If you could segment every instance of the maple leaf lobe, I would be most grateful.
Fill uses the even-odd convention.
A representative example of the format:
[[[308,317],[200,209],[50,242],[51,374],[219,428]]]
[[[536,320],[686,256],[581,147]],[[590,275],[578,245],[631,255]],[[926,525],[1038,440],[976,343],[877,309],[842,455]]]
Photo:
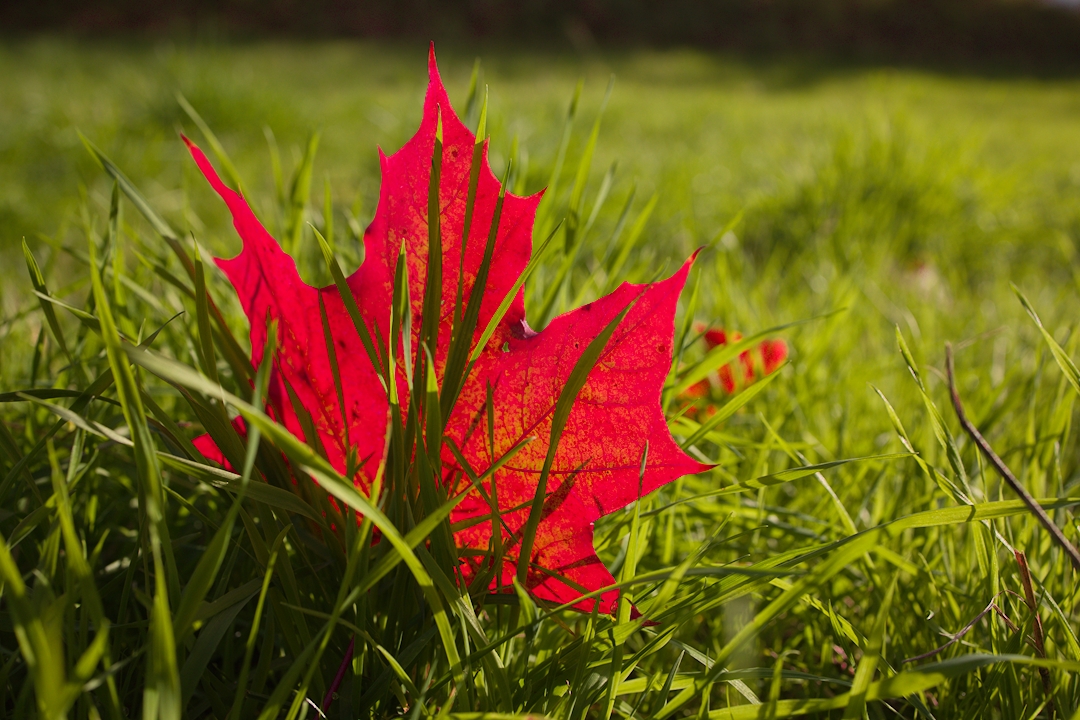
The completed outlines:
[[[474,457],[498,458],[526,436],[549,437],[555,403],[584,347],[627,305],[634,303],[611,337],[570,412],[549,478],[548,493],[531,563],[538,569],[529,575],[528,588],[539,597],[561,605],[571,597],[574,584],[594,591],[615,582],[592,547],[593,522],[618,510],[676,478],[711,468],[688,457],[670,436],[660,403],[662,389],[670,367],[676,305],[692,261],[667,280],[644,286],[625,283],[605,298],[555,318],[547,328],[526,339],[514,341],[487,374],[494,379],[495,452],[485,449],[487,439],[474,435],[463,449]],[[522,508],[502,515],[502,521],[516,534],[524,525],[549,444],[535,441],[520,451],[496,477],[500,507]],[[488,546],[491,524],[478,524],[458,534],[459,543],[479,550]],[[479,497],[469,497],[456,509],[455,522],[488,514],[488,505]],[[501,582],[507,588],[515,569],[517,557],[511,548]],[[611,612],[619,594],[612,591],[600,596],[601,612]],[[648,452],[644,475],[639,473],[647,442]],[[504,532],[503,545],[509,544],[514,536]],[[578,608],[589,611],[592,601],[585,601]],[[668,349],[668,354],[652,352],[653,348]],[[565,580],[550,576],[551,571],[564,575]]]
[[[364,238],[366,261],[348,282],[358,299],[386,305],[380,316],[388,319],[395,264],[403,240],[408,260],[411,311],[414,318],[421,318],[427,271],[428,243],[428,204],[431,164],[437,125],[441,116],[443,145],[439,194],[443,271],[439,341],[435,356],[436,372],[440,375],[449,349],[452,314],[457,294],[459,270],[463,270],[462,296],[468,299],[481,264],[501,185],[490,168],[485,140],[463,269],[461,248],[475,135],[456,117],[441,79],[432,46],[429,51],[429,86],[425,96],[423,117],[417,133],[398,151],[388,156],[379,149],[382,179],[378,207]],[[533,219],[543,192],[525,198],[506,193],[474,339],[478,339],[498,306],[523,271],[531,256]],[[528,334],[525,324],[524,292],[519,289],[500,324],[498,336]],[[414,341],[419,339],[420,322],[413,322]],[[389,337],[389,327],[379,325],[384,337]]]

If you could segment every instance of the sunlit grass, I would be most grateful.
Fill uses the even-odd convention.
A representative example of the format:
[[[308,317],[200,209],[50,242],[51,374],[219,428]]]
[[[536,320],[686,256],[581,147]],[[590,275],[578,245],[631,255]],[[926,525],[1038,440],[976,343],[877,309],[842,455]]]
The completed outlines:
[[[531,317],[590,301],[619,281],[647,279],[704,245],[678,321],[683,374],[707,359],[687,327],[694,319],[753,333],[781,325],[793,353],[778,377],[690,450],[721,466],[714,474],[680,481],[597,528],[597,547],[617,578],[642,580],[627,592],[659,625],[561,612],[549,618],[529,601],[487,606],[437,584],[442,610],[410,584],[417,574],[399,563],[367,593],[388,545],[369,546],[351,522],[337,543],[325,526],[335,510],[317,485],[293,486],[278,454],[264,449],[252,460],[265,485],[182,463],[188,439],[229,412],[201,382],[121,348],[118,334],[208,374],[199,328],[213,326],[221,384],[242,399],[253,389],[229,362],[229,331],[243,344],[248,332],[227,282],[208,265],[202,280],[113,185],[77,140],[77,127],[112,158],[171,227],[183,256],[194,258],[193,240],[219,254],[239,247],[224,213],[187,160],[173,129],[200,132],[173,95],[178,89],[218,135],[257,210],[279,238],[308,220],[329,238],[347,272],[360,260],[355,236],[374,211],[378,145],[391,152],[416,129],[424,84],[423,48],[276,46],[134,49],[32,42],[0,49],[4,176],[0,197],[6,224],[26,237],[46,292],[89,315],[56,307],[54,328],[22,266],[17,237],[6,235],[0,350],[0,532],[10,553],[1,554],[0,679],[4,713],[18,718],[69,706],[75,717],[123,717],[143,713],[149,688],[191,717],[255,716],[275,704],[314,716],[352,638],[357,652],[330,717],[451,711],[535,712],[561,717],[780,717],[831,710],[845,716],[972,717],[1069,716],[1080,703],[1077,575],[1044,531],[977,456],[951,414],[942,378],[945,341],[956,345],[959,388],[972,419],[1072,541],[1077,543],[1078,443],[1072,428],[1076,391],[1008,284],[1016,282],[1068,356],[1076,358],[1080,153],[1076,83],[934,77],[906,72],[752,67],[679,52],[583,60],[540,55],[484,57],[495,171],[515,156],[514,189],[531,193],[549,182],[577,75],[587,78],[561,174],[537,225],[551,227],[572,209],[583,229],[599,196],[607,196],[569,261],[561,236],[526,289]],[[439,56],[453,98],[463,110],[472,57],[452,50]],[[584,185],[575,183],[611,68],[619,73]],[[321,130],[308,203],[293,204],[293,181],[314,129]],[[331,282],[314,236],[301,225],[297,255],[305,278]],[[700,429],[671,397],[672,430],[685,440]],[[1033,575],[1036,611],[1029,609],[1015,550],[1024,554]],[[218,326],[192,290],[203,281],[226,321]],[[1047,677],[1029,637],[1037,613],[1043,624]],[[467,607],[496,647],[482,658]],[[263,441],[303,454],[267,426]],[[434,618],[441,612],[449,623],[452,653]],[[190,402],[154,372],[189,388]]]

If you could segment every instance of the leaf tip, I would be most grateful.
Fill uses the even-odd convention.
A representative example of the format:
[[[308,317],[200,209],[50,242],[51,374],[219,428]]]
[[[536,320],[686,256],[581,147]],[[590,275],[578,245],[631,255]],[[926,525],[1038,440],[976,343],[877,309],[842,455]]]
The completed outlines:
[[[441,81],[437,64],[435,50],[435,44],[433,40],[429,44],[428,62],[429,70],[429,79],[431,83],[439,82],[441,85]]]

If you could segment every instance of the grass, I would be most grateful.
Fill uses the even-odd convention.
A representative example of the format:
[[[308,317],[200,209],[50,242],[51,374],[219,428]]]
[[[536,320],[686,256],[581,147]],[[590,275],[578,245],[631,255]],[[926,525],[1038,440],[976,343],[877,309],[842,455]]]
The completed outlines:
[[[280,238],[302,218],[329,234],[347,271],[359,261],[355,232],[372,216],[378,186],[376,144],[391,152],[415,131],[425,79],[422,47],[291,45],[121,47],[42,39],[0,47],[0,150],[4,261],[0,331],[0,578],[0,705],[9,716],[160,717],[314,717],[351,641],[356,650],[330,717],[497,713],[582,717],[1074,717],[1080,702],[1079,583],[1065,556],[976,453],[949,408],[943,372],[945,342],[955,346],[958,387],[973,421],[1069,538],[1077,544],[1080,448],[1073,426],[1080,226],[1080,133],[1077,82],[932,75],[900,70],[753,64],[688,53],[624,53],[584,58],[493,50],[483,56],[495,172],[514,156],[514,189],[531,192],[548,183],[576,78],[586,77],[563,172],[542,213],[553,221],[565,214],[610,71],[618,74],[577,211],[590,214],[613,162],[610,191],[572,259],[557,244],[526,289],[532,319],[590,301],[622,279],[645,279],[705,245],[678,319],[784,336],[793,350],[788,366],[724,422],[694,442],[694,451],[721,464],[713,474],[679,481],[597,527],[597,549],[617,577],[646,579],[626,592],[660,624],[543,609],[522,595],[496,606],[432,578],[442,571],[438,511],[397,506],[401,542],[389,523],[373,547],[366,526],[335,535],[325,528],[334,471],[267,423],[262,435],[323,479],[292,485],[276,453],[260,451],[240,479],[178,461],[188,438],[225,417],[216,386],[174,365],[154,366],[118,340],[141,341],[244,398],[252,388],[227,362],[228,331],[242,343],[248,331],[224,277],[183,268],[199,245],[226,256],[239,248],[226,216],[185,155],[174,128],[200,132],[173,96],[178,89],[220,137],[259,213]],[[76,127],[113,159],[179,237],[176,253],[80,145]],[[451,96],[463,107],[473,56],[452,49],[439,55]],[[21,234],[42,271],[38,287],[82,312],[44,310],[21,266]],[[331,281],[313,236],[301,233],[298,254],[302,274],[314,283]],[[321,128],[309,193],[292,194],[312,128]],[[654,193],[658,199],[618,273],[611,266]],[[701,433],[675,399],[668,406],[677,438]],[[679,379],[710,358],[693,342],[682,353]],[[216,325],[196,289],[203,281],[226,321]],[[1015,283],[1062,351],[1045,338],[1009,283]],[[283,170],[276,174],[263,126],[271,127]],[[618,244],[609,241],[628,202],[630,210]]]

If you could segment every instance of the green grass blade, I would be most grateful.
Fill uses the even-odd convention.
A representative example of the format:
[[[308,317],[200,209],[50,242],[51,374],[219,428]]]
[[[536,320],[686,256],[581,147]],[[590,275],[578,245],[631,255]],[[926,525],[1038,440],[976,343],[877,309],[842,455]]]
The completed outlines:
[[[422,304],[422,313],[419,343],[428,348],[439,348],[438,342],[442,311],[443,268],[442,231],[442,212],[440,196],[441,170],[443,158],[443,132],[441,109],[437,121],[429,181],[427,222],[428,236],[426,274]],[[414,401],[423,395],[417,389],[425,386],[426,367],[423,353],[419,347],[415,349],[415,358],[410,358],[410,351],[406,350],[405,359],[413,361],[414,379],[410,386],[413,391],[412,397]],[[410,410],[415,407],[415,402],[410,404]]]
[[[319,231],[313,228],[314,233],[319,243],[326,263],[348,314],[360,338],[364,348],[373,366],[385,385],[386,379],[384,375],[380,370],[383,366],[373,340],[361,315],[354,296],[328,242]]]
[[[505,196],[507,179],[510,169],[508,164],[495,206],[483,257],[474,282],[463,317],[455,335],[452,340],[443,378],[442,415],[445,421],[449,421],[456,400],[468,377],[467,361],[488,279]]]
[[[541,263],[551,242],[559,230],[557,225],[533,255],[525,269],[507,293],[484,329],[469,358],[469,362],[473,363],[478,359],[517,295],[526,281]]]
[[[1020,655],[997,655],[976,653],[900,673],[889,678],[871,683],[864,696],[866,701],[874,701],[906,697],[927,691],[950,680],[999,663],[1009,663],[1028,666],[1067,669],[1071,672],[1080,671],[1080,664],[1060,661],[1047,661]],[[850,692],[835,697],[824,699],[782,700],[777,703],[774,718],[796,717],[825,713],[829,711],[846,708],[852,700]],[[749,720],[760,717],[760,709],[751,705],[720,710],[709,713],[710,720]]]
[[[334,213],[334,208],[332,192],[329,175],[324,178],[324,195],[323,218],[324,235],[329,246],[333,249],[335,246],[335,230],[333,217]]]
[[[338,360],[336,344],[334,340],[327,315],[324,301],[321,292],[319,298],[319,308],[325,343],[338,402],[338,410],[340,414],[346,446],[351,446],[350,437],[350,420],[345,405],[345,399]]]
[[[315,155],[317,151],[320,137],[319,133],[313,133],[309,138],[304,155],[292,179],[289,197],[289,211],[286,232],[288,240],[288,252],[295,257],[300,250],[300,243],[305,225],[305,216],[310,197]]]
[[[953,435],[923,382],[917,363],[912,354],[898,325],[895,329],[898,346],[912,376],[915,380],[920,392],[925,407],[930,417],[932,429],[939,445],[945,453],[952,471],[964,488],[954,490],[954,499],[965,504],[971,504],[973,495],[965,468]]]
[[[195,269],[193,261],[179,240],[179,236],[166,221],[157,214],[139,190],[113,162],[84,136],[80,134],[83,143],[98,163],[115,182],[153,228],[166,242],[184,267],[190,278],[194,281]],[[217,306],[210,302],[209,309],[212,314],[230,366],[239,378],[250,378],[250,363],[229,329],[225,320]]]
[[[80,138],[84,145],[99,164],[116,183],[128,198],[151,225],[156,232],[164,238],[176,241],[179,237],[169,224],[156,213],[142,194],[118,167],[86,137],[80,133]]]
[[[1080,370],[1060,345],[1045,327],[1036,311],[1027,298],[1015,284],[1011,284],[1012,288],[1025,310],[1036,325],[1051,351],[1055,360],[1062,371],[1066,379],[1076,392],[1080,394]]]
[[[463,116],[464,121],[467,125],[472,126],[478,107],[478,102],[480,85],[481,61],[478,56],[474,61],[466,95],[465,110]],[[477,126],[475,135],[483,137],[482,126]],[[485,102],[486,100],[486,85],[485,87]],[[483,112],[481,109],[481,117],[483,117]]]
[[[272,547],[262,581],[254,616],[245,646],[245,651],[233,704],[230,710],[227,720],[233,720],[239,717],[242,711],[244,701],[248,688],[248,680],[258,632],[264,610],[278,552],[288,529],[279,534]]]
[[[766,329],[745,337],[737,342],[718,346],[712,349],[698,362],[688,365],[680,375],[676,384],[668,391],[672,396],[677,396],[722,367],[734,361],[741,353],[751,349],[762,340],[790,328],[814,322],[842,311],[833,312],[799,321],[783,324]]]
[[[615,76],[611,75],[606,91],[581,157],[579,161],[570,195],[569,202],[567,223],[566,248],[567,255],[574,244],[580,240],[581,206],[585,188],[592,165],[592,161],[598,141],[602,119],[608,102],[614,87]]]
[[[194,258],[195,274],[195,287],[196,317],[199,333],[198,337],[199,341],[200,357],[204,373],[214,382],[219,382],[212,333],[208,308],[208,296],[205,281],[205,273],[198,246],[196,245]]]
[[[883,649],[886,625],[897,585],[898,576],[894,576],[886,591],[884,598],[877,612],[877,616],[862,658],[858,664],[850,693],[851,699],[845,710],[842,720],[859,720],[865,712],[866,695],[877,669]]]
[[[637,215],[625,240],[620,243],[616,243],[619,237],[618,233],[613,234],[611,245],[619,249],[610,263],[606,263],[608,279],[603,291],[604,294],[610,293],[619,281],[623,269],[639,241],[643,236],[645,227],[657,204],[659,196],[654,193],[641,211]],[[629,211],[629,201],[625,210]]]
[[[55,632],[50,632],[32,602],[25,584],[6,542],[0,536],[0,577],[3,581],[5,598],[15,626],[21,631],[16,635],[24,659],[32,676],[38,709],[43,718],[64,718],[72,700],[64,690],[66,675],[64,664],[62,640]]]
[[[546,185],[547,189],[544,200],[538,209],[536,227],[540,236],[545,236],[552,232],[551,227],[553,219],[551,207],[557,198],[559,183],[568,148],[571,140],[573,124],[576,117],[579,103],[585,80],[581,79],[577,84],[569,104],[558,149],[550,177]]]
[[[717,497],[770,487],[790,482],[811,476],[828,469],[853,463],[899,459],[911,457],[909,453],[888,454],[842,459],[792,468],[736,483],[728,487],[691,496],[684,497],[648,512],[646,516],[656,515],[677,506],[709,498]]]
[[[181,708],[186,709],[200,681],[207,672],[210,662],[222,639],[232,626],[237,617],[257,591],[252,591],[243,598],[224,610],[214,615],[199,631],[198,636],[180,671],[181,693]]]
[[[732,397],[701,425],[682,443],[682,447],[686,448],[704,438],[714,429],[727,420],[759,394],[778,376],[783,364],[772,373],[737,393]]]
[[[244,194],[243,183],[235,167],[220,141],[210,127],[196,110],[181,93],[176,93],[176,99],[178,103],[191,120],[195,123],[206,139],[229,179],[238,191]]]
[[[759,633],[764,626],[793,605],[805,594],[811,591],[845,568],[872,547],[880,532],[871,532],[837,550],[809,574],[797,580],[790,588],[763,608],[726,643],[716,655],[714,668],[681,692],[658,711],[656,717],[660,720],[671,716],[716,680],[731,656],[748,640]]]
[[[471,234],[472,222],[480,173],[483,162],[488,97],[486,89],[478,128],[475,137],[470,169],[470,173],[461,240],[460,260],[457,278],[457,289],[452,320],[452,336],[456,342],[461,333],[460,329],[465,272],[468,243]],[[470,104],[471,105],[476,88],[470,85]],[[473,83],[476,79],[477,64],[474,68]]]
[[[170,596],[177,594],[178,582],[165,513],[165,497],[162,478],[156,452],[146,419],[135,375],[126,355],[110,311],[109,300],[98,272],[94,244],[90,243],[90,272],[102,334],[120,402],[131,434],[140,483],[140,492],[150,530],[148,554],[153,558],[155,587],[150,622],[150,642],[148,680],[144,695],[144,719],[159,718],[163,720],[179,720],[181,713],[180,682],[170,608]]]
[[[238,397],[221,390],[221,397],[240,411],[251,426],[256,426],[303,469],[318,480],[321,486],[349,507],[371,519],[383,536],[402,556],[405,563],[422,588],[435,616],[445,647],[445,653],[456,674],[461,672],[460,660],[442,602],[431,580],[419,560],[387,517],[356,490],[352,483],[341,477],[329,463],[285,428],[268,417],[263,411]],[[130,347],[125,349],[133,361],[162,377],[200,392],[212,392],[215,386],[206,378],[195,371],[179,363],[137,348]]]
[[[73,356],[66,342],[52,303],[45,298],[51,298],[40,269],[35,258],[24,239],[22,248],[33,287],[38,294],[39,302],[53,337],[72,366],[81,368]]]
[[[525,587],[531,562],[532,550],[544,503],[547,497],[547,481],[566,422],[579,393],[586,383],[591,372],[616,328],[636,302],[636,298],[617,314],[589,344],[577,360],[555,404],[548,449],[538,482],[522,537],[517,572],[518,581]]]

